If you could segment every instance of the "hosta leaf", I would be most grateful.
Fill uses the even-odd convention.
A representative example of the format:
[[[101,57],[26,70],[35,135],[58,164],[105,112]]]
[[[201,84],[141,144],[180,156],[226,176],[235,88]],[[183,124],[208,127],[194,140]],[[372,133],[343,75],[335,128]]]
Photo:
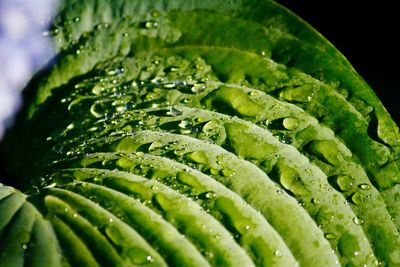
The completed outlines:
[[[224,1],[172,0],[131,1],[123,0],[63,0],[50,30],[58,54],[25,88],[25,105],[15,125],[6,135],[0,146],[9,178],[5,181],[23,192],[8,186],[0,186],[0,262],[9,266],[212,266],[400,266],[399,164],[400,142],[399,130],[373,91],[348,62],[330,43],[300,18],[273,1],[247,0]]]

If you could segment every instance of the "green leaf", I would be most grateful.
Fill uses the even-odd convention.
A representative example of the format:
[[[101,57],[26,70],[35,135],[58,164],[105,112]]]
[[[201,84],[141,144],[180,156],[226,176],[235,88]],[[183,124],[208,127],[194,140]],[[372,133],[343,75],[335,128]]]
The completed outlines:
[[[299,17],[272,1],[248,0],[223,1],[173,0],[85,0],[81,1],[63,0],[50,30],[58,54],[50,64],[34,77],[24,92],[25,104],[14,127],[8,131],[0,146],[0,152],[10,178],[4,181],[23,191],[0,185],[0,261],[8,266],[177,266],[400,266],[399,172],[400,132],[373,91],[348,62],[330,43]]]

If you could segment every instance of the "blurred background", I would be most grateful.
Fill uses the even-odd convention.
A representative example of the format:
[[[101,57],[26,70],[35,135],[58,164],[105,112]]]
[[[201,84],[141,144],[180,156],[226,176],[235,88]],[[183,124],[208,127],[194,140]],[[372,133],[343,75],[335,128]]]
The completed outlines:
[[[309,0],[277,0],[275,1],[285,6],[297,14],[314,27],[344,54],[361,76],[369,83],[381,100],[395,121],[400,125],[400,43],[399,39],[400,31],[400,14],[398,14],[397,2],[388,0],[373,1]]]
[[[43,34],[51,21],[52,15],[56,7],[57,0],[0,0],[0,140],[7,125],[10,125],[12,116],[21,104],[20,92],[35,71],[46,63],[53,55],[52,47],[47,37]]]

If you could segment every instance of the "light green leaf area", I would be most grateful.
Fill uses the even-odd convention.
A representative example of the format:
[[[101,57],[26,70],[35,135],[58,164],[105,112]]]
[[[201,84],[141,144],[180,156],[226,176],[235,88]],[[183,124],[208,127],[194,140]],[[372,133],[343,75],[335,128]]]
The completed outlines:
[[[400,132],[373,91],[338,51],[316,31],[298,17],[273,1],[245,0],[222,1],[174,0],[95,0],[71,1],[63,0],[50,30],[58,54],[43,70],[35,75],[25,90],[25,107],[0,145],[0,151],[10,178],[0,188],[0,266],[376,266],[400,266],[400,170]]]

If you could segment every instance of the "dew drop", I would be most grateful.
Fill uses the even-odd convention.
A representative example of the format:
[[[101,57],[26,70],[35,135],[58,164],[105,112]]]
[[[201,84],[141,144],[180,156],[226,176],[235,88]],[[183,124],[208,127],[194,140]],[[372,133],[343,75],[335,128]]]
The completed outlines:
[[[364,190],[368,190],[372,187],[370,185],[366,184],[360,184],[359,187],[360,189]]]
[[[286,129],[290,130],[294,130],[298,128],[300,121],[296,118],[292,117],[288,117],[283,120],[283,125]]]
[[[179,116],[183,114],[183,111],[180,110],[174,107],[171,107],[167,113],[166,114],[170,116],[177,117],[175,116]]]
[[[194,84],[191,89],[192,92],[196,93],[200,93],[205,91],[206,87],[204,84]]]
[[[178,125],[181,129],[190,131],[192,128],[193,127],[191,122],[187,120],[182,120]]]
[[[339,175],[336,181],[339,187],[342,192],[345,191],[349,191],[353,186],[353,178],[348,175]]]
[[[96,95],[100,95],[104,92],[105,88],[102,86],[98,84],[96,84],[92,89],[92,93]]]
[[[351,195],[351,202],[352,202],[357,205],[361,203],[362,201],[362,197],[360,192],[359,191],[355,192],[355,193]]]
[[[158,27],[159,26],[157,22],[151,20],[149,21],[144,21],[139,24],[140,29],[141,28],[150,29],[154,29]]]
[[[354,216],[353,221],[356,225],[362,225],[364,223],[363,219],[357,218],[359,217],[355,217]]]
[[[312,198],[311,201],[314,205],[318,205],[320,202],[318,199],[314,198]]]
[[[337,237],[332,233],[327,233],[324,235],[325,237],[326,238],[329,240],[335,239]]]
[[[252,90],[250,93],[251,96],[258,96],[259,94],[260,93],[256,90]]]
[[[214,199],[216,197],[216,193],[211,191],[209,193],[208,191],[205,195],[206,198],[209,199]]]
[[[277,250],[274,252],[274,255],[277,257],[282,257],[283,255],[281,251]]]

